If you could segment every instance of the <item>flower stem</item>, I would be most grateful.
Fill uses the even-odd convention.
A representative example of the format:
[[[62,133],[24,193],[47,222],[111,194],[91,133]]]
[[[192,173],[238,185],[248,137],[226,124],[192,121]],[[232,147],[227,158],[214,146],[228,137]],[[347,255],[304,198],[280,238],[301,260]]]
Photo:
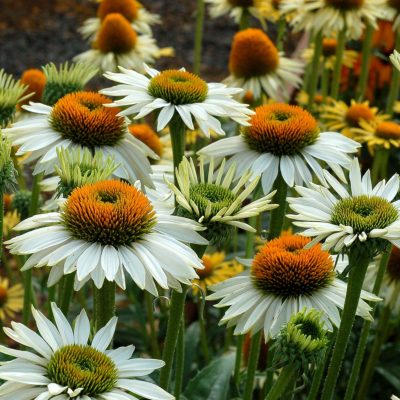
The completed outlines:
[[[365,368],[363,374],[359,390],[356,399],[361,400],[365,399],[373,377],[375,370],[375,366],[379,358],[381,352],[382,346],[385,341],[390,320],[391,310],[389,306],[385,306],[380,317],[378,325],[374,342]]]
[[[172,119],[169,125],[173,154],[174,175],[175,177],[175,170],[179,165],[184,157],[185,147],[185,125],[179,115],[175,115]],[[176,180],[174,184],[177,184]]]
[[[205,7],[204,0],[197,0],[196,19],[195,41],[194,50],[194,59],[193,72],[198,75],[200,73],[201,61],[202,50],[203,30]]]
[[[352,248],[349,255],[350,270],[345,301],[341,318],[341,322],[336,339],[335,346],[332,355],[322,395],[321,400],[331,400],[334,392],[351,331],[355,318],[363,283],[368,266],[371,258],[369,252],[358,248]]]
[[[237,386],[239,386],[240,380],[240,372],[242,359],[242,355],[244,342],[244,335],[239,335],[237,339],[236,348],[235,368],[234,371],[234,381]]]
[[[2,258],[3,254],[3,228],[4,210],[4,187],[2,186],[0,186],[0,258]]]
[[[249,26],[249,17],[250,17],[248,9],[245,7],[243,7],[243,9],[239,24],[239,29],[242,30],[247,29]]]
[[[371,171],[371,179],[373,184],[377,184],[379,180],[386,178],[387,172],[387,168],[389,157],[389,153],[390,153],[389,149],[385,149],[384,147],[377,147],[375,150],[375,155]]]
[[[314,43],[314,51],[313,58],[311,62],[309,86],[308,91],[309,98],[308,99],[308,108],[311,110],[313,107],[315,96],[317,89],[319,74],[319,69],[320,59],[322,52],[323,36],[321,30],[315,34]]]
[[[277,191],[274,197],[274,202],[280,206],[271,211],[269,232],[268,239],[269,240],[279,237],[281,233],[283,227],[287,204],[286,200],[288,188],[288,186],[283,178],[282,174],[279,172],[274,185],[274,189]]]
[[[278,400],[282,395],[289,384],[293,383],[293,379],[295,378],[296,369],[293,365],[288,365],[282,369],[277,380],[269,393],[266,398],[266,400]]]
[[[63,314],[67,316],[73,295],[74,289],[75,272],[66,275],[62,278],[64,282],[63,281],[62,290],[60,296],[60,308],[63,313]]]
[[[335,64],[333,74],[333,78],[331,90],[331,97],[335,100],[337,99],[339,94],[340,80],[342,68],[343,58],[345,48],[346,38],[346,27],[345,25],[339,33],[335,59]]]
[[[107,280],[105,280],[102,287],[99,289],[94,286],[94,312],[95,328],[97,332],[108,323],[111,318],[115,315],[115,299],[116,285],[114,281],[111,282]]]
[[[357,349],[351,372],[350,378],[347,387],[345,395],[345,400],[350,400],[353,398],[361,367],[362,362],[364,358],[368,337],[372,321],[365,320],[362,328],[360,338]],[[378,295],[382,284],[383,279],[390,256],[391,252],[389,251],[383,253],[379,266],[374,285],[372,292],[373,294]],[[371,314],[373,315],[376,308],[376,303],[371,304],[372,309]]]
[[[207,335],[206,328],[206,322],[204,317],[204,313],[205,311],[203,303],[204,301],[201,295],[201,293],[199,293],[198,298],[198,317],[200,329],[200,340],[203,354],[205,363],[208,364],[210,361],[210,355],[208,345]]]
[[[322,73],[321,86],[321,92],[324,104],[328,94],[328,87],[329,81],[330,71],[328,68],[324,68]]]
[[[176,400],[179,400],[182,388],[184,369],[184,363],[185,347],[184,338],[185,324],[183,318],[180,325],[177,343],[176,358],[175,382],[174,395]]]
[[[357,93],[357,97],[360,102],[362,101],[364,97],[368,79],[368,75],[370,66],[370,62],[372,49],[372,41],[374,30],[373,26],[368,22],[365,32],[364,37],[361,54],[362,54],[361,75],[358,84]]]
[[[393,68],[392,72],[392,76],[388,98],[386,106],[386,113],[391,115],[393,112],[393,107],[397,99],[399,90],[400,82],[400,72],[397,68]],[[395,48],[398,52],[400,49],[400,29],[397,29],[396,34],[395,44]]]
[[[286,27],[286,22],[285,18],[281,16],[278,21],[277,33],[276,46],[279,52],[283,50],[283,38],[285,33]]]
[[[262,329],[260,331],[253,335],[251,339],[250,349],[248,362],[247,369],[247,374],[244,392],[243,400],[249,400],[253,399],[253,392],[254,380],[257,368],[258,362],[261,347],[262,333]]]
[[[159,346],[157,338],[157,331],[156,331],[154,315],[153,308],[153,303],[151,294],[149,292],[145,291],[145,300],[147,317],[150,328],[150,335],[151,353],[153,358],[159,358],[160,350],[159,351]]]

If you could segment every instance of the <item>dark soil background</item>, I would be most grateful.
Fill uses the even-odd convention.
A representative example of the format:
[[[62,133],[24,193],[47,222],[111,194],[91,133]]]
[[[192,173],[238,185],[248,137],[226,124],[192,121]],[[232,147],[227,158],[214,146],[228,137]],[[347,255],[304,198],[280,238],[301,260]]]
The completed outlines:
[[[38,68],[51,61],[57,64],[71,59],[75,55],[88,49],[88,45],[81,37],[77,30],[85,19],[96,15],[97,4],[89,0],[0,0],[0,67],[18,78],[26,68]],[[160,47],[172,46],[175,50],[175,57],[165,58],[159,60],[156,66],[162,69],[166,67],[184,67],[191,69],[193,57],[193,45],[194,37],[196,0],[171,1],[161,0],[143,0],[142,2],[149,11],[157,13],[161,16],[163,23],[154,27],[154,35]],[[212,81],[219,81],[227,75],[227,65],[231,40],[236,28],[234,22],[227,17],[212,20],[207,17],[204,29],[202,75],[206,79]]]

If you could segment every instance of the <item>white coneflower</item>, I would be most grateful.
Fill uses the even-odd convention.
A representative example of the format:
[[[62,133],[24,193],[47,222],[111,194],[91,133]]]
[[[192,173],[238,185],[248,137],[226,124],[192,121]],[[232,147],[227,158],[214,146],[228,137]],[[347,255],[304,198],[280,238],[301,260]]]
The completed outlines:
[[[138,189],[124,182],[118,181],[102,181],[75,189],[61,207],[61,211],[34,216],[21,222],[15,229],[20,230],[31,230],[8,241],[9,248],[13,253],[24,254],[32,254],[24,266],[23,270],[47,265],[52,267],[49,278],[49,286],[53,285],[64,275],[76,271],[75,286],[77,290],[86,282],[92,278],[97,288],[101,288],[105,279],[116,282],[120,287],[125,288],[125,271],[129,274],[137,285],[155,295],[158,293],[154,280],[164,289],[171,287],[180,290],[180,283],[190,284],[190,280],[197,277],[195,268],[202,268],[201,262],[193,251],[183,243],[207,244],[206,240],[196,232],[205,229],[195,221],[172,215],[173,208],[168,210],[163,207],[159,212],[156,202],[152,204],[148,198]]]
[[[193,117],[203,133],[209,137],[211,130],[221,135],[225,134],[217,117],[227,117],[242,125],[248,125],[249,115],[254,114],[247,106],[234,100],[232,96],[242,91],[242,89],[230,88],[218,83],[207,83],[197,76],[184,70],[172,70],[158,71],[145,66],[146,71],[150,78],[136,72],[121,68],[122,73],[106,73],[106,77],[121,84],[101,91],[103,93],[110,96],[124,97],[114,102],[115,106],[128,106],[119,114],[128,116],[135,115],[135,119],[139,119],[155,111],[159,111],[157,118],[157,131],[163,129],[172,119],[175,115],[179,116],[188,129],[194,130]]]
[[[292,210],[298,213],[289,215],[295,225],[307,229],[301,234],[314,237],[313,243],[324,240],[323,248],[338,251],[355,246],[364,246],[364,251],[371,250],[371,256],[375,250],[380,250],[389,242],[400,248],[400,201],[393,201],[399,190],[399,176],[394,174],[388,182],[381,181],[374,187],[372,186],[369,169],[362,177],[358,160],[354,159],[350,171],[349,177],[351,186],[349,190],[328,173],[325,174],[327,182],[330,184],[331,188],[324,187],[313,184],[311,188],[295,187],[300,196],[296,198],[289,198],[288,201]]]
[[[115,400],[119,399],[134,400],[137,396],[147,399],[171,400],[175,398],[153,383],[137,379],[149,375],[155,370],[163,367],[165,363],[161,360],[153,359],[132,358],[134,346],[121,347],[113,350],[108,349],[116,328],[117,318],[113,318],[89,341],[91,332],[89,320],[84,309],[77,318],[73,328],[57,306],[52,302],[52,310],[54,317],[54,324],[39,311],[32,308],[33,315],[38,329],[37,333],[21,323],[12,322],[12,328],[4,328],[6,335],[29,350],[21,351],[5,346],[0,346],[0,352],[15,358],[0,365],[0,377],[4,382],[0,387],[0,397],[4,399],[42,399],[67,400],[72,398],[76,400]]]

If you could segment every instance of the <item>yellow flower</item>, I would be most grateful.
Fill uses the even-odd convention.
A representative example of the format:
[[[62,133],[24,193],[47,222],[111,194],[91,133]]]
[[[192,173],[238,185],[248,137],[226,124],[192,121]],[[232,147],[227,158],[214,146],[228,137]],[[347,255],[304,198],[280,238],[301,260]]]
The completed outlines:
[[[18,214],[17,210],[12,210],[14,211],[9,211],[4,214],[3,223],[3,235],[7,238],[11,231],[20,221],[20,217]]]
[[[388,115],[378,114],[378,108],[370,106],[368,101],[359,103],[354,100],[351,100],[351,104],[349,105],[342,101],[336,101],[332,100],[329,104],[323,107],[321,116],[327,129],[335,131],[339,131],[343,134],[349,137],[353,137],[355,129],[361,127],[361,120],[370,123],[382,122],[390,117]]]
[[[13,286],[9,287],[9,279],[0,277],[0,320],[4,321],[6,317],[14,318],[15,314],[21,311],[23,306],[23,288],[21,284],[17,284]]]
[[[355,140],[361,143],[366,143],[371,154],[373,155],[376,147],[382,147],[386,149],[389,149],[393,147],[397,148],[400,147],[400,125],[392,121],[374,121],[368,122],[362,119],[360,123],[360,128],[353,129],[354,140]]]
[[[193,284],[200,286],[205,293],[207,292],[207,288],[212,285],[221,282],[238,274],[243,271],[243,267],[240,263],[235,260],[224,261],[225,259],[225,252],[216,252],[212,254],[206,254],[202,257],[202,261],[205,268],[202,270],[197,270],[198,276],[199,274],[199,279],[193,280]],[[199,290],[197,286],[193,286],[193,292],[197,294]]]

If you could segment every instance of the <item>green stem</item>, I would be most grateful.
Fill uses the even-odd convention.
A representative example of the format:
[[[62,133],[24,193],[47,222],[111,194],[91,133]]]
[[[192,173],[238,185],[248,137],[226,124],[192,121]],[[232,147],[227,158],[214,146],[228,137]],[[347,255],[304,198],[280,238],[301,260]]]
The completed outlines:
[[[283,50],[283,38],[285,33],[286,27],[286,22],[285,18],[281,16],[278,21],[277,33],[277,37],[276,46],[279,52]]]
[[[67,316],[73,295],[74,289],[75,272],[66,275],[62,278],[64,282],[63,283],[62,289],[60,297],[60,308],[64,315]]]
[[[4,187],[2,186],[0,186],[0,258],[2,258],[3,254],[3,228],[4,210]]]
[[[329,81],[330,71],[328,68],[324,68],[322,73],[321,88],[321,93],[322,95],[323,101],[324,103],[326,99],[328,94],[328,87]]]
[[[157,338],[157,331],[155,325],[155,321],[153,307],[153,301],[152,296],[149,292],[145,291],[145,300],[147,317],[150,328],[150,335],[151,353],[153,358],[159,358],[160,350],[159,351],[159,346]]]
[[[175,170],[179,165],[184,157],[185,147],[185,131],[186,133],[185,125],[179,115],[175,115],[172,119],[169,125],[171,140],[172,145],[173,155],[174,175],[175,174]]]
[[[210,361],[210,355],[208,345],[207,335],[206,328],[206,322],[203,314],[205,310],[203,304],[202,305],[203,300],[201,294],[202,293],[199,293],[198,298],[198,309],[200,332],[200,340],[205,363],[208,364]]]
[[[363,324],[359,341],[355,357],[353,364],[349,381],[346,391],[345,396],[345,400],[350,400],[353,398],[361,367],[362,362],[364,358],[368,337],[372,321],[365,320]],[[378,295],[382,284],[383,279],[390,256],[391,252],[389,251],[383,253],[379,266],[374,285],[372,292],[373,294]],[[372,309],[371,313],[373,317],[376,307],[376,303],[371,304]]]
[[[48,314],[50,317],[52,321],[53,319],[53,315],[51,305],[55,301],[56,285],[52,285],[54,286],[48,288],[48,292],[47,307]]]
[[[253,391],[254,381],[258,363],[260,353],[262,336],[262,329],[260,331],[253,335],[251,340],[248,363],[247,368],[247,374],[244,392],[243,400],[249,400],[253,399]]]
[[[97,332],[108,323],[111,318],[115,315],[115,299],[116,285],[114,281],[112,282],[105,280],[102,287],[99,289],[94,286],[94,312],[95,328]]]
[[[368,79],[368,75],[370,66],[370,62],[372,50],[372,41],[374,30],[373,26],[368,22],[365,32],[364,37],[361,54],[362,54],[361,75],[358,83],[357,94],[358,101],[362,101],[364,97]]]
[[[240,373],[242,358],[243,348],[245,336],[244,335],[240,335],[237,339],[236,350],[235,366],[234,373],[234,381],[237,387],[238,385],[239,387],[240,379]]]
[[[377,147],[375,150],[375,154],[371,171],[371,179],[373,184],[377,184],[379,180],[386,178],[388,161],[389,159],[389,153],[390,153],[389,149],[385,149],[384,147]]]
[[[397,68],[393,68],[392,71],[392,76],[388,98],[386,106],[386,113],[392,115],[393,111],[393,107],[397,99],[399,90],[400,82],[400,72]],[[395,43],[395,48],[398,52],[400,49],[400,29],[397,29]]]
[[[204,0],[197,0],[196,21],[195,39],[194,54],[194,61],[193,72],[198,75],[200,73],[201,61],[202,50],[203,28],[204,21],[205,7]]]
[[[289,384],[292,383],[295,377],[296,369],[293,365],[288,365],[282,369],[278,378],[268,395],[267,394],[266,400],[276,400],[280,398]]]
[[[40,183],[43,177],[43,173],[39,173],[41,174],[34,175],[33,178],[32,188],[31,197],[31,201],[29,213],[29,216],[33,216],[33,215],[37,214],[39,206],[40,187]]]
[[[184,337],[185,325],[182,319],[179,331],[177,343],[176,358],[175,381],[174,395],[176,400],[179,400],[182,387],[184,371],[184,360],[185,350]]]
[[[269,240],[279,237],[281,233],[284,222],[285,213],[287,204],[286,201],[288,186],[283,178],[282,174],[279,172],[274,185],[274,189],[277,191],[273,199],[274,203],[280,205],[272,211],[270,217],[270,223],[268,239]]]
[[[242,30],[247,29],[249,26],[249,19],[250,15],[247,9],[248,8],[243,8],[242,15],[240,19],[239,25],[239,29]]]
[[[385,306],[381,315],[379,321],[375,338],[366,366],[364,370],[359,390],[356,399],[359,400],[363,400],[365,399],[373,377],[375,371],[375,367],[380,355],[382,347],[385,341],[390,320],[391,310],[389,306]]]
[[[327,375],[322,395],[321,400],[331,400],[334,392],[350,335],[355,318],[364,279],[371,258],[368,252],[354,247],[350,252],[349,256],[350,270],[345,301],[341,318],[341,322],[336,339],[335,345]]]
[[[310,70],[309,81],[308,96],[309,94],[308,103],[308,108],[311,110],[313,107],[315,96],[317,89],[319,74],[319,70],[320,60],[322,52],[323,36],[321,30],[315,34],[314,43],[314,52]]]
[[[246,234],[246,240],[245,257],[250,259],[253,255],[254,249],[254,243],[255,233],[253,232],[247,231]],[[255,226],[257,220],[255,216],[249,218],[249,225],[253,227]]]
[[[227,328],[225,332],[225,337],[223,351],[224,352],[228,351],[232,343],[233,335],[234,328],[232,327],[228,328]]]
[[[331,97],[335,100],[338,98],[339,92],[341,73],[346,40],[346,28],[345,25],[339,33],[335,59],[335,64],[333,73],[333,77],[331,91]]]
[[[273,342],[271,338],[268,343],[267,361],[266,376],[263,389],[262,392],[262,397],[260,398],[264,399],[268,394],[272,388],[273,384],[274,370],[274,368],[272,368],[275,351],[273,347]]]

